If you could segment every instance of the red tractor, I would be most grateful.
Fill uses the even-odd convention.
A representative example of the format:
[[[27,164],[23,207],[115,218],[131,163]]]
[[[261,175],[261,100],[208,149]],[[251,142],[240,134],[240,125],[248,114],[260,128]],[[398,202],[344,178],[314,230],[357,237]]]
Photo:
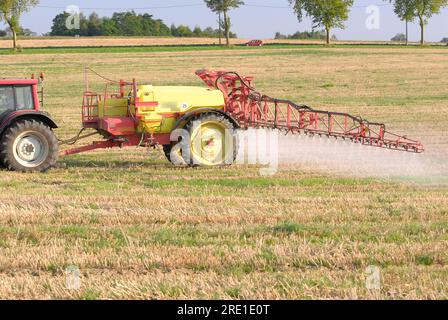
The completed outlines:
[[[47,113],[38,110],[42,101],[38,98],[40,93],[43,98],[43,83],[44,77],[42,73],[38,80],[33,77],[30,79],[0,79],[0,165],[10,170],[21,171],[43,171],[55,165],[58,158],[58,152],[59,146],[58,141],[53,131],[57,126],[54,120]],[[40,92],[38,86],[42,84]]]

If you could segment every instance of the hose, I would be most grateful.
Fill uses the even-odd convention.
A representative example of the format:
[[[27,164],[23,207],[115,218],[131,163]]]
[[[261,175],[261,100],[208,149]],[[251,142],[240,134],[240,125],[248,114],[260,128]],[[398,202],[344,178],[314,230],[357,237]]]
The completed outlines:
[[[116,83],[116,84],[124,83],[119,81],[111,79],[110,79],[100,74],[91,68],[90,67],[86,67],[85,69],[90,71],[102,79],[112,83]],[[126,84],[132,84],[132,82],[124,82],[125,85]]]
[[[87,138],[98,134],[98,132],[96,131],[92,133],[81,136],[81,135],[86,129],[87,128],[82,128],[78,133],[77,135],[76,135],[72,138],[65,140],[57,139],[59,143],[59,145],[72,145],[76,144],[79,140]]]

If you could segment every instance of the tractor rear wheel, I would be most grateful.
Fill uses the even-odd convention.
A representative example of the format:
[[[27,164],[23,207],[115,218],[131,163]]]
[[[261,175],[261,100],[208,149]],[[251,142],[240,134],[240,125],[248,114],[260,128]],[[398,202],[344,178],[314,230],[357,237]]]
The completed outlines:
[[[164,147],[165,153],[170,161],[176,165],[205,166],[217,166],[230,165],[235,161],[238,150],[238,138],[235,126],[224,115],[212,114],[201,114],[189,121],[185,128],[189,135],[189,142],[181,141],[170,146]],[[186,147],[188,152],[184,152]]]
[[[7,169],[15,171],[27,172],[30,171],[44,171],[56,165],[58,158],[58,154],[59,144],[52,130],[44,123],[33,120],[23,120],[17,122],[7,129],[0,142],[0,158]]]

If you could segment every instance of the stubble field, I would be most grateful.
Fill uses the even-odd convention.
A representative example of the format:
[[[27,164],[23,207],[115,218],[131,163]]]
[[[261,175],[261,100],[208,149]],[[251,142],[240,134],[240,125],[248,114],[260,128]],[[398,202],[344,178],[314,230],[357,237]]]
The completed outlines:
[[[204,298],[305,299],[314,298],[448,298],[448,188],[445,177],[395,179],[344,175],[287,165],[272,176],[260,176],[257,166],[240,165],[217,169],[173,168],[160,153],[131,148],[72,156],[61,160],[63,167],[42,174],[0,173],[0,298],[137,299]],[[153,52],[92,52],[69,54],[0,55],[1,77],[26,76],[43,70],[46,74],[46,108],[61,125],[57,133],[60,138],[72,137],[79,128],[84,75],[83,68],[88,65],[111,79],[135,79],[161,85],[202,85],[193,72],[201,68],[233,70],[256,76],[256,86],[267,94],[336,111],[346,111],[389,124],[391,130],[421,139],[427,147],[427,154],[443,160],[447,158],[448,92],[448,56],[445,48],[349,47],[326,48],[317,47],[290,48]],[[381,289],[366,289],[366,268],[376,266],[381,272]],[[67,270],[70,265],[80,269],[81,281],[78,290],[66,288]],[[97,89],[102,88],[102,80],[91,78]]]

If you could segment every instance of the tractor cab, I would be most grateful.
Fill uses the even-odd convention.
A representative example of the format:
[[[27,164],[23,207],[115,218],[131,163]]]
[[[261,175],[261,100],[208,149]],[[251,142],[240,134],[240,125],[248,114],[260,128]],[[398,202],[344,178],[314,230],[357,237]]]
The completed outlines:
[[[0,117],[5,114],[11,112],[23,110],[38,110],[39,106],[38,96],[37,92],[38,80],[34,79],[0,79]]]

